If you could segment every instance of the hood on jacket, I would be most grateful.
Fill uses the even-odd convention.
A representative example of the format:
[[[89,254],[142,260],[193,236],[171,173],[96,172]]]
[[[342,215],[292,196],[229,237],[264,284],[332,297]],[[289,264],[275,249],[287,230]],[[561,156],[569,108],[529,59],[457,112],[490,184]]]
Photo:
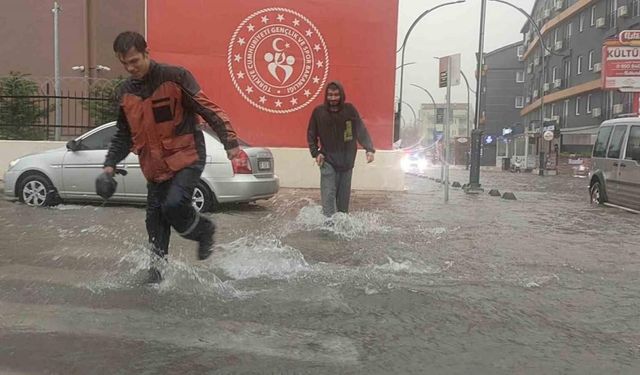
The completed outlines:
[[[327,108],[331,108],[327,97],[329,88],[336,88],[339,90],[340,94],[340,101],[338,105],[340,111],[344,106],[344,105],[346,98],[345,91],[342,84],[338,81],[332,81],[327,84],[327,85],[325,89],[325,98],[324,103]]]

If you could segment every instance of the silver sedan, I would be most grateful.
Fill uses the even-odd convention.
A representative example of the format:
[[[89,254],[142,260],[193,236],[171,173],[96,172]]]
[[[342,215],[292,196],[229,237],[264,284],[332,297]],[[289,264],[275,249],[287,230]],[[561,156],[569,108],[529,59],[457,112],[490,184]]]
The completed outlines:
[[[4,177],[6,198],[12,200],[17,199],[31,206],[50,206],[65,201],[103,201],[95,192],[95,179],[101,172],[106,153],[111,139],[116,132],[115,121],[96,128],[67,143],[66,147],[59,148],[24,156],[12,161]],[[222,144],[212,131],[204,131],[207,157],[204,171],[193,195],[193,203],[198,211],[213,211],[219,203],[229,203],[250,202],[262,199],[268,199],[276,194],[279,188],[279,179],[274,173],[274,160],[270,149],[241,145],[241,155],[232,161],[228,160]],[[116,202],[146,203],[147,183],[141,171],[137,155],[131,153],[116,167],[127,172],[116,175],[118,186],[116,193],[110,200]]]

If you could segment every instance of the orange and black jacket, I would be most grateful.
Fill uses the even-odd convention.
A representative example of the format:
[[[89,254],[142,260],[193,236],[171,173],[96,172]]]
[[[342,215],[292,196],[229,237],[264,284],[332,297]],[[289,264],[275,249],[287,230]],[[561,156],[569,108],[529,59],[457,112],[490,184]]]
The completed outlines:
[[[206,152],[204,138],[198,123],[198,115],[208,123],[218,136],[226,150],[239,147],[235,132],[232,128],[228,117],[223,110],[207,98],[190,72],[184,68],[151,62],[149,71],[140,81],[130,78],[123,83],[120,89],[118,98],[120,109],[117,124],[117,131],[111,142],[104,165],[113,167],[131,152],[138,155],[142,171],[147,180],[153,182],[161,182],[172,178],[175,173],[186,167],[193,165],[203,166],[206,159]]]

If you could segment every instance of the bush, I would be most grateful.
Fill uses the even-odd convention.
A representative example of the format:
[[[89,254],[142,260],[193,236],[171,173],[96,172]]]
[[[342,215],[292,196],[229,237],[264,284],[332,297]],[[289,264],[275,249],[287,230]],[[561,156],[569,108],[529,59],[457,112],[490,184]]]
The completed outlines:
[[[103,80],[93,84],[90,89],[90,97],[93,99],[84,100],[82,104],[84,109],[89,111],[89,117],[93,120],[93,124],[97,126],[117,119],[119,108],[116,96],[119,85],[125,80],[121,78],[110,80]]]
[[[42,125],[42,120],[48,115],[49,111],[45,104],[45,100],[41,98],[34,98],[38,93],[38,85],[34,82],[26,77],[30,75],[17,72],[10,72],[9,76],[0,78],[0,139],[23,140],[39,140],[46,139],[46,130]]]

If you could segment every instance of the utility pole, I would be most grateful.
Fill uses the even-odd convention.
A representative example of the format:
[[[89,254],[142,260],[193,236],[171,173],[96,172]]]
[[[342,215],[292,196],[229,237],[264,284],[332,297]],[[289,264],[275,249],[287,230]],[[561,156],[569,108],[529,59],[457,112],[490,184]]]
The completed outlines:
[[[62,115],[61,90],[60,75],[60,66],[59,43],[59,16],[60,8],[58,2],[54,0],[54,7],[52,10],[54,17],[54,76],[55,104],[55,119],[54,140],[59,141],[61,137]]]
[[[475,111],[476,111],[474,131],[472,133],[471,165],[470,170],[470,179],[469,183],[465,188],[466,193],[480,194],[483,190],[479,181],[480,173],[480,159],[482,130],[478,129],[480,123],[481,113],[481,98],[484,64],[484,44],[485,22],[487,0],[481,0],[481,9],[479,45],[477,56],[477,79]]]
[[[444,200],[446,204],[449,199],[449,165],[450,143],[451,115],[450,117],[451,109],[451,103],[450,96],[451,92],[452,70],[452,60],[453,56],[447,56],[447,76],[446,99],[445,126],[444,132],[445,130],[444,140],[445,144],[444,151]]]

